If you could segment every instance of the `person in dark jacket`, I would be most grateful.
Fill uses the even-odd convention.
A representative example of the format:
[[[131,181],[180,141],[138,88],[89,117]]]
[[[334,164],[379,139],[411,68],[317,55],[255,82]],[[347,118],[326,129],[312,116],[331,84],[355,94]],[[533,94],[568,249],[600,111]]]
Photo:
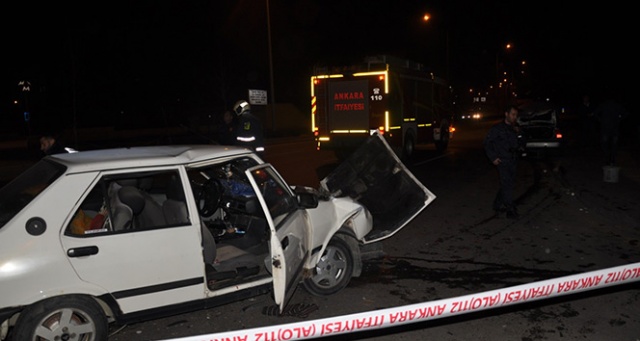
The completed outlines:
[[[40,139],[40,149],[45,155],[45,156],[49,155],[65,153],[69,153],[64,147],[64,146],[59,143],[53,135],[45,134]]]
[[[250,148],[261,156],[264,151],[264,141],[262,124],[258,118],[250,112],[250,104],[244,100],[239,100],[233,107],[234,112],[238,115],[238,119],[236,133],[236,145]]]
[[[505,119],[491,127],[483,142],[486,154],[490,161],[498,169],[500,186],[493,203],[493,208],[497,215],[502,211],[506,211],[508,218],[517,218],[518,214],[516,208],[513,197],[520,146],[519,135],[519,129],[517,125],[518,109],[515,105],[510,105],[505,109],[504,118]]]
[[[594,114],[596,108],[594,104],[590,101],[590,96],[586,94],[582,96],[582,101],[578,108],[579,121],[581,125],[580,143],[584,146],[593,146],[597,145],[598,138],[597,137],[597,125],[598,123]]]
[[[236,128],[235,115],[229,110],[224,112],[223,117],[223,121],[221,125],[218,134],[218,140],[219,144],[224,145],[232,145],[236,144]]]
[[[594,113],[600,123],[600,141],[602,150],[604,154],[604,163],[607,165],[615,165],[619,139],[621,122],[623,120],[629,115],[628,111],[617,100],[610,98],[601,103],[596,109]]]

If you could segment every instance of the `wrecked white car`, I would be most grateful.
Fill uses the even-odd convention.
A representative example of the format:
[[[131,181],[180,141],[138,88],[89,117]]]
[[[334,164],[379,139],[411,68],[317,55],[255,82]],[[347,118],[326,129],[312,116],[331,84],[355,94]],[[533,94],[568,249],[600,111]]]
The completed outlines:
[[[275,169],[249,150],[208,145],[142,147],[89,151],[49,156],[41,160],[0,190],[0,339],[27,340],[106,340],[109,323],[127,323],[211,307],[270,292],[281,310],[300,282],[312,294],[327,295],[343,289],[352,277],[361,275],[362,259],[380,251],[380,240],[393,235],[436,198],[401,163],[380,136],[374,135],[356,152],[323,181],[319,189],[288,186]]]

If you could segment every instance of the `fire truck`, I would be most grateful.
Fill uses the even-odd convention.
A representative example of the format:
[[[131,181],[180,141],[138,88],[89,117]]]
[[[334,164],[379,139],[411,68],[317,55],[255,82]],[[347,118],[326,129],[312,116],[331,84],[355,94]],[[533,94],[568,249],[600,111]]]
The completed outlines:
[[[413,155],[417,145],[431,145],[441,152],[446,149],[453,132],[453,102],[451,89],[444,79],[435,76],[418,63],[386,56],[366,57],[363,63],[345,67],[317,67],[311,77],[311,128],[314,135],[318,150],[334,150],[338,158],[344,158],[373,132],[377,131],[383,135],[396,154],[404,160],[409,160]]]

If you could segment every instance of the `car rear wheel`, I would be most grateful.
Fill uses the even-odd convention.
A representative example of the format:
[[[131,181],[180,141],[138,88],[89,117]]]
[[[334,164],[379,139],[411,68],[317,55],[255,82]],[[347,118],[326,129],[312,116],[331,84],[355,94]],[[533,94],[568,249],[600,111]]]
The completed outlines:
[[[93,299],[79,296],[67,296],[54,298],[37,303],[25,309],[21,314],[12,335],[13,340],[35,341],[40,340],[62,340],[95,341],[107,340],[108,322],[101,309]]]
[[[315,295],[320,296],[331,295],[343,289],[349,282],[353,274],[354,266],[353,255],[347,243],[339,237],[332,238],[315,268],[312,277],[304,279],[303,284],[306,290]]]

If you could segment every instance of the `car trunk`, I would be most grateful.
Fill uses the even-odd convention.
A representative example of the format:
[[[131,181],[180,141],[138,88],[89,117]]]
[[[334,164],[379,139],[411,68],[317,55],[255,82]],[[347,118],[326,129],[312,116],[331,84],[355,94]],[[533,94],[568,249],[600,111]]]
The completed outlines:
[[[556,114],[556,110],[552,108],[543,108],[533,111],[527,111],[523,110],[518,118],[518,122],[524,133],[527,140],[545,139],[546,140],[554,138],[557,125]]]

